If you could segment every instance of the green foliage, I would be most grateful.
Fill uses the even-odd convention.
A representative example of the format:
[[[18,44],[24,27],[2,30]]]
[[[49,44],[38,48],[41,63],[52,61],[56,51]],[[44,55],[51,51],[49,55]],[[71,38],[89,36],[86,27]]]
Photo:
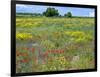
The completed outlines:
[[[47,9],[44,13],[43,11],[43,15],[47,16],[48,17],[58,16],[59,15],[58,10],[54,9],[56,8],[49,8],[51,7],[47,8]]]
[[[44,17],[46,16],[40,17],[16,17],[16,49],[21,48],[24,46],[29,47],[29,48],[34,47],[35,51],[36,52],[29,50],[24,50],[26,51],[20,50],[20,52],[30,53],[28,54],[30,55],[26,57],[29,57],[25,60],[28,61],[26,60],[30,57],[29,62],[20,63],[16,62],[17,63],[16,70],[18,73],[25,72],[39,72],[43,71],[68,70],[75,69],[75,70],[79,69],[83,69],[94,68],[94,47],[94,27],[95,23],[94,22],[94,18],[75,18],[67,17],[69,18],[63,17],[54,17],[56,16],[52,14],[50,10],[47,11],[50,13],[50,17]],[[27,56],[25,56],[25,54],[24,53],[24,57],[22,56],[17,56],[17,60],[20,60]],[[48,16],[48,14],[44,12],[45,13],[43,14]],[[62,49],[64,53],[60,53]],[[29,69],[31,70],[28,70]]]
[[[53,59],[51,61],[49,58],[46,64],[41,66],[41,69],[44,69],[41,71],[54,71],[65,70],[69,68],[70,66],[70,62],[69,62],[64,58],[66,57],[61,56],[59,57],[53,57]]]
[[[42,40],[41,42],[41,46],[45,47],[47,49],[51,49],[55,48],[55,46],[53,42],[49,40]]]
[[[68,13],[63,16],[69,17],[72,17],[72,13],[70,12],[68,12]]]

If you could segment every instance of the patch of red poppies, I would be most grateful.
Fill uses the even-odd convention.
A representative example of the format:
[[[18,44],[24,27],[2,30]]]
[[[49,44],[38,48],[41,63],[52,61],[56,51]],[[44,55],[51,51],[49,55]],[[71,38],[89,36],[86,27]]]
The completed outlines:
[[[54,50],[49,50],[46,52],[50,53],[59,54],[64,53],[64,50],[62,49],[58,49],[60,50],[56,49]]]
[[[29,59],[24,59],[19,61],[22,63],[28,63],[29,61]]]

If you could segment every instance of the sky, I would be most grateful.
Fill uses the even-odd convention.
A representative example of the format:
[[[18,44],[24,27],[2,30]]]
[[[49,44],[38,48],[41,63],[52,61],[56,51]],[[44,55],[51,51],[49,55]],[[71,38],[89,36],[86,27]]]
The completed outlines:
[[[45,11],[47,11],[45,10],[49,7],[52,7],[58,10],[59,14],[63,16],[65,14],[68,12],[71,12],[73,16],[80,16],[85,17],[83,16],[90,17],[94,17],[95,13],[95,9],[89,8],[84,8],[70,7],[64,7],[54,6],[50,6],[36,5],[30,5],[20,4],[16,4],[16,13],[41,13],[41,14]]]

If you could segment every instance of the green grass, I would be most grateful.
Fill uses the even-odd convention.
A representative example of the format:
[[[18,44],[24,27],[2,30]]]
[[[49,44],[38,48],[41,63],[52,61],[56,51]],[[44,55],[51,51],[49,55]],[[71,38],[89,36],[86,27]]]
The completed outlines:
[[[20,54],[16,56],[16,70],[18,73],[27,72],[33,72],[50,71],[69,70],[74,69],[78,70],[79,69],[89,69],[94,68],[94,29],[95,27],[94,18],[77,18],[53,17],[16,17],[16,53]],[[27,56],[22,54],[27,54],[25,53],[29,54]],[[32,48],[34,48],[33,52],[32,53]],[[26,52],[23,52],[24,51]],[[24,58],[25,57],[27,58]]]

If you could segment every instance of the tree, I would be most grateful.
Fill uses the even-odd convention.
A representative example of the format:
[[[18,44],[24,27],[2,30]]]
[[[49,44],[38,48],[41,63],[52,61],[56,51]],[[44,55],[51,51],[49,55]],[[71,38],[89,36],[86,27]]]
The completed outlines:
[[[49,17],[58,16],[59,15],[58,10],[54,9],[56,8],[49,8],[51,7],[47,8],[45,12],[43,12],[43,15]]]
[[[68,13],[63,16],[69,17],[72,17],[72,13],[70,12],[68,12]]]

